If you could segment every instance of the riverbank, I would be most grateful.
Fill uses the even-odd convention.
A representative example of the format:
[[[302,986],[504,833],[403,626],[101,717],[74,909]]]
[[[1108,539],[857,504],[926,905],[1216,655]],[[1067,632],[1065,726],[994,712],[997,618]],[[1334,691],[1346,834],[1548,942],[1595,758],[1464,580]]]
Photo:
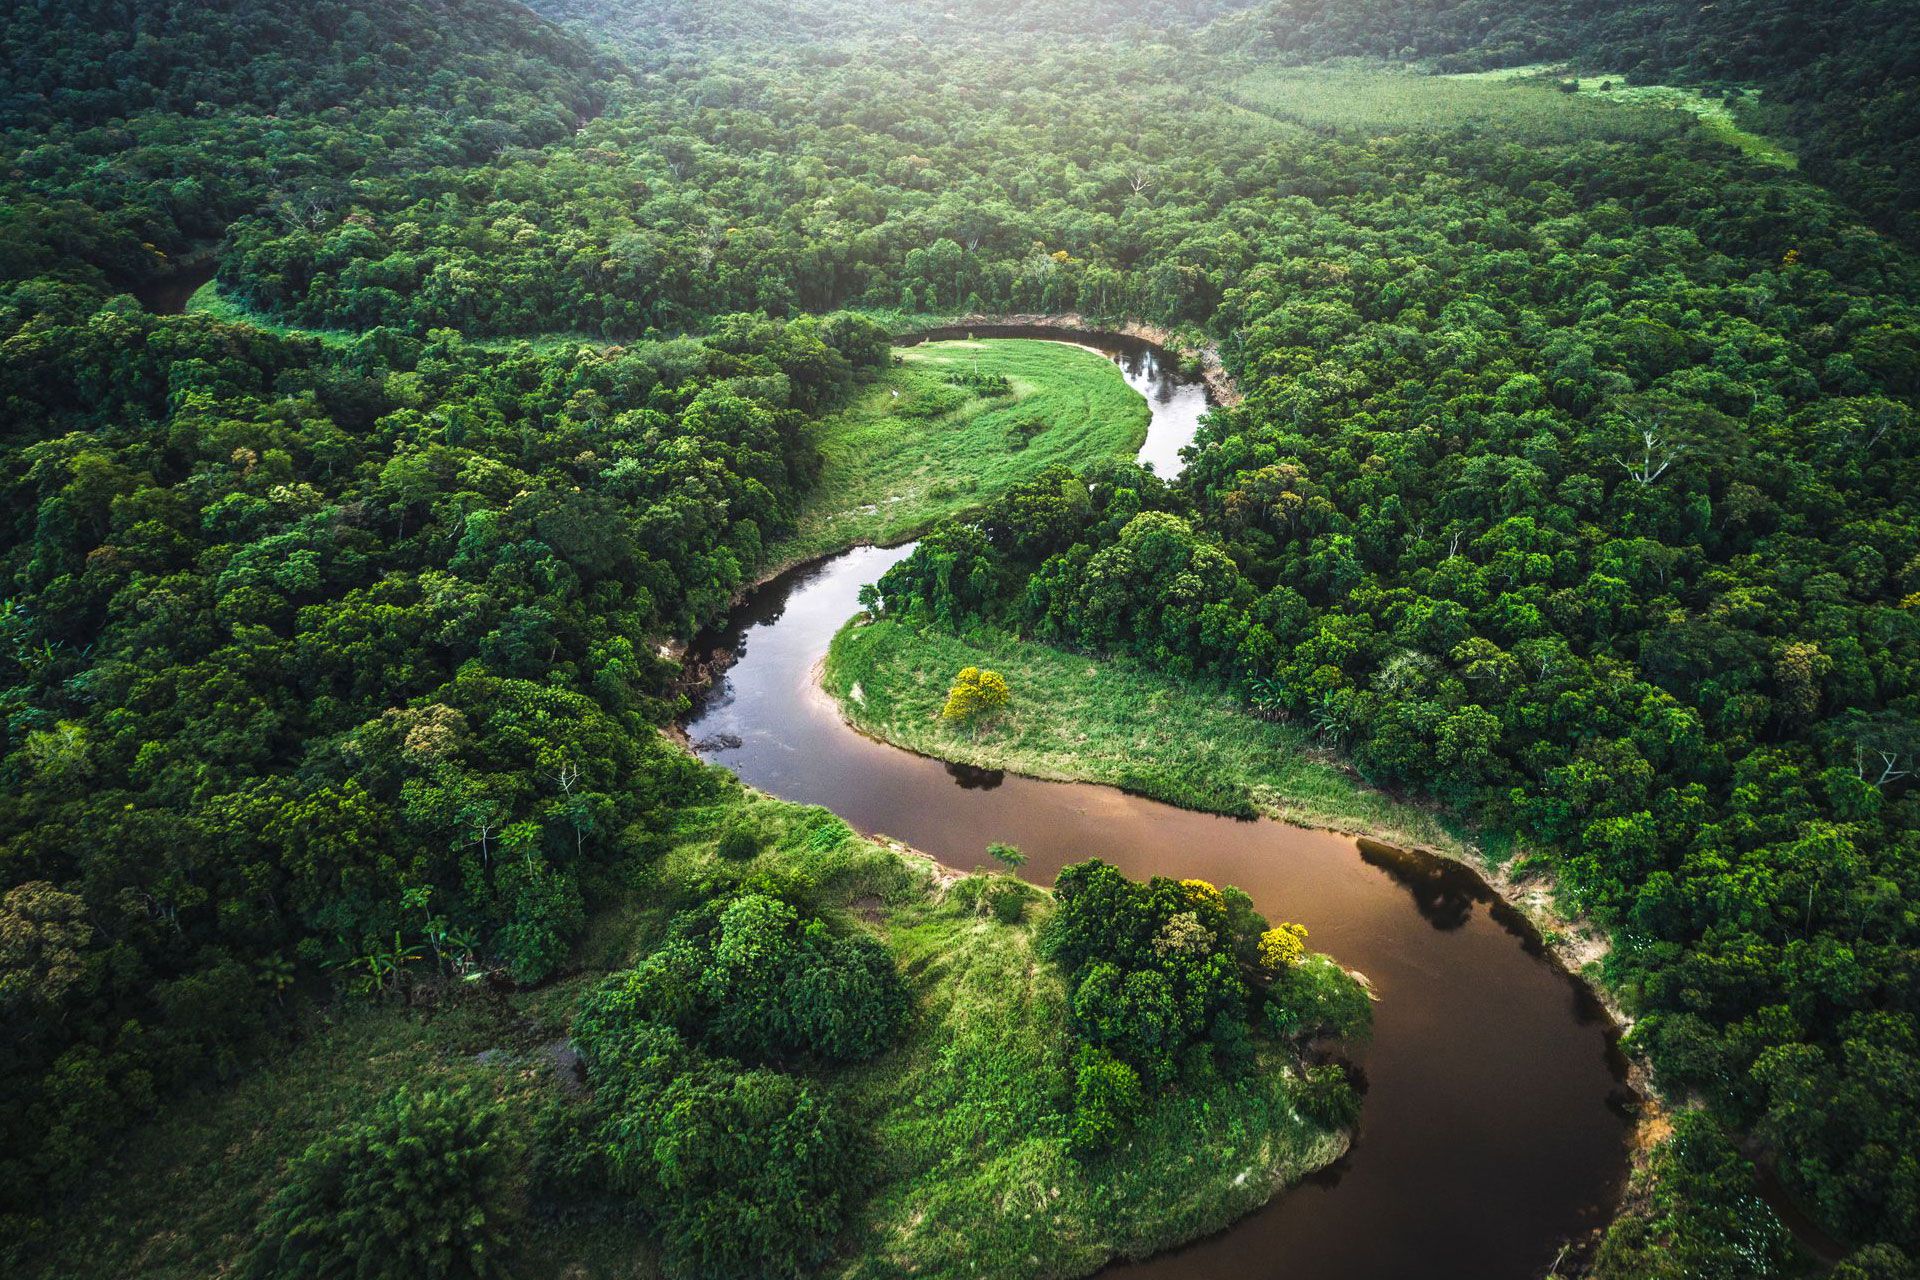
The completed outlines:
[[[65,1219],[74,1225],[25,1274],[69,1280],[125,1275],[177,1280],[229,1272],[251,1243],[254,1223],[289,1159],[349,1117],[366,1113],[403,1078],[417,1086],[470,1087],[508,1107],[521,1201],[537,1198],[532,1151],[541,1111],[579,1088],[566,1043],[578,998],[602,978],[655,948],[675,905],[751,883],[800,896],[843,928],[875,935],[895,955],[920,1010],[903,1045],[861,1068],[817,1072],[814,1082],[865,1122],[878,1151],[877,1181],[840,1257],[822,1275],[971,1277],[981,1256],[1021,1261],[1027,1275],[1086,1276],[1113,1258],[1146,1256],[1223,1227],[1344,1153],[1351,1134],[1319,1125],[1295,1111],[1302,1083],[1284,1049],[1264,1047],[1263,1071],[1201,1092],[1162,1094],[1139,1120],[1128,1143],[1107,1156],[1080,1159],[1069,1152],[1062,1103],[1069,1095],[1064,981],[1033,945],[1050,896],[1023,885],[1028,908],[1017,922],[988,911],[980,889],[1005,878],[963,874],[895,841],[859,836],[830,811],[757,794],[716,769],[710,802],[681,811],[629,878],[640,888],[599,912],[567,973],[531,989],[419,982],[401,999],[316,1006],[303,1033],[268,1068],[165,1109],[128,1144],[118,1173]],[[528,1211],[517,1232],[519,1274],[597,1280],[661,1274],[639,1218],[583,1210],[563,1218]],[[722,833],[750,831],[755,852],[745,859],[720,854]]]
[[[1236,406],[1245,398],[1237,382],[1226,369],[1215,345],[1193,342],[1171,329],[1130,318],[1100,321],[1077,312],[1050,313],[971,313],[942,319],[933,324],[912,323],[896,333],[896,341],[912,341],[920,335],[946,335],[957,330],[1007,328],[1050,330],[1058,333],[1063,340],[1117,336],[1143,342],[1165,349],[1196,371],[1213,403],[1226,407]]]
[[[1372,786],[1299,727],[1256,720],[1238,699],[1205,682],[1182,682],[1123,663],[1089,658],[987,630],[965,638],[895,622],[854,620],[836,635],[822,667],[822,684],[848,723],[867,736],[931,757],[1052,780],[1097,782],[1185,808],[1240,817],[1258,816],[1434,852],[1472,868],[1498,897],[1521,913],[1562,967],[1581,978],[1622,1032],[1632,1023],[1598,973],[1609,946],[1605,935],[1557,910],[1552,879],[1523,856],[1493,856],[1474,832],[1448,821],[1438,809],[1389,796]],[[978,731],[955,728],[938,718],[952,675],[966,665],[990,667],[1007,677],[1015,695],[1008,712]],[[1636,1065],[1637,1092],[1651,1096]]]
[[[769,550],[768,563],[782,568],[860,543],[890,544],[906,540],[940,521],[979,506],[1051,465],[1081,468],[1103,460],[1131,458],[1147,435],[1152,411],[1106,355],[1057,340],[1011,339],[988,342],[934,341],[896,352],[897,361],[845,407],[822,418],[812,430],[822,458],[820,476],[808,493],[793,533]]]

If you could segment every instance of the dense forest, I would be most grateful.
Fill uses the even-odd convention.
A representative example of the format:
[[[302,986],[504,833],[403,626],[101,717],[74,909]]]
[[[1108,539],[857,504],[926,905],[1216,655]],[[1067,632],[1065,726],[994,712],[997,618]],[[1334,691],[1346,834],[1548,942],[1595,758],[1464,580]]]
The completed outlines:
[[[1778,1275],[1806,1266],[1749,1196],[1756,1159],[1846,1256],[1835,1274],[1895,1280],[1920,1256],[1920,269],[1920,26],[1900,3],[1273,2],[795,5],[469,0],[43,0],[0,15],[0,633],[0,1257],[33,1258],[154,1114],[257,1073],[325,1008],[398,998],[420,976],[531,989],[571,971],[597,920],[638,894],[657,918],[648,944],[569,1011],[591,1097],[555,1108],[523,1142],[544,1182],[638,1201],[669,1274],[807,1274],[837,1255],[859,1210],[865,1120],[822,1083],[892,1050],[916,1016],[889,952],[777,875],[661,872],[694,809],[740,802],[661,732],[686,705],[676,653],[767,568],[819,477],[818,420],[890,366],[889,335],[936,316],[1044,312],[1153,323],[1217,351],[1245,398],[1210,415],[1176,481],[1130,466],[1051,469],[933,531],[872,593],[874,611],[949,630],[992,629],[1233,689],[1248,716],[1302,724],[1376,786],[1426,799],[1552,872],[1568,905],[1612,936],[1600,978],[1635,1021],[1628,1043],[1680,1117],[1590,1264],[1609,1277]],[[1033,943],[1074,997],[1058,1026],[1059,1140],[1093,1168],[1157,1095],[1189,1097],[1296,1056],[1311,1119],[1347,1124],[1358,1098],[1301,1046],[1365,1026],[1334,964],[1290,953],[1240,897],[1166,880],[1137,886],[1093,862],[1064,873]],[[470,1186],[512,1185],[503,1114],[464,1092],[405,1091],[293,1162],[245,1262],[258,1275],[314,1274],[313,1236],[380,1217],[359,1177],[416,1138],[474,1163]],[[1731,97],[1740,122],[1798,155],[1796,172],[1759,163],[1680,113],[1567,93],[1571,70]],[[1336,59],[1367,87],[1303,123],[1227,89],[1255,67]],[[410,1274],[495,1274],[512,1252],[495,1218],[460,1214],[459,1232]],[[1450,116],[1451,75],[1540,64],[1505,87],[1513,123]],[[720,867],[773,854],[739,825],[713,833]],[[1415,77],[1441,95],[1389,128],[1376,113]],[[1025,897],[975,884],[977,916],[1019,925]],[[430,1214],[393,1232],[394,1249],[443,1228]]]
[[[1207,34],[1212,47],[1225,52],[1249,47],[1295,60],[1354,55],[1422,61],[1442,71],[1472,71],[1561,60],[1639,83],[1678,82],[1723,95],[1751,85],[1764,91],[1764,105],[1755,109],[1767,129],[1790,137],[1810,176],[1841,194],[1876,223],[1912,241],[1920,235],[1919,139],[1910,122],[1920,103],[1920,35],[1901,0],[1851,0],[1819,5],[1743,0],[1704,4],[1673,0],[1608,0],[1372,0],[1335,4],[1319,0],[1270,0],[1235,15]]]

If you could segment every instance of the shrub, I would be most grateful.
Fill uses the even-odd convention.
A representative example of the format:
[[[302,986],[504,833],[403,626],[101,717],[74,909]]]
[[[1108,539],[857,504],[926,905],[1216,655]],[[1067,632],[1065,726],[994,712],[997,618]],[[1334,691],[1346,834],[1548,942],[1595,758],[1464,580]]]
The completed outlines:
[[[950,721],[971,724],[1005,707],[1010,701],[1010,690],[1004,678],[995,672],[969,666],[961,670],[956,678],[942,711],[942,719]]]
[[[1337,1128],[1352,1124],[1357,1119],[1360,1108],[1360,1097],[1349,1081],[1344,1070],[1336,1064],[1326,1064],[1307,1068],[1295,1101],[1296,1109],[1303,1115],[1326,1127]]]
[[[660,1235],[663,1266],[669,1275],[721,1280],[803,1276],[827,1259],[864,1182],[863,1162],[852,1131],[828,1100],[797,1079],[764,1069],[741,1070],[724,1061],[703,1061],[689,1050],[676,1075],[630,1093],[625,1107],[608,1124],[610,1164],[623,1171],[622,1182],[650,1209]]]
[[[357,1280],[413,1280],[420,1277],[490,1277],[503,1275],[508,1222],[504,1208],[513,1166],[503,1140],[503,1107],[478,1103],[469,1091],[427,1090],[415,1093],[404,1087],[376,1107],[370,1115],[313,1144],[289,1166],[285,1182],[267,1207],[245,1271],[257,1279],[352,1275]]]
[[[1311,954],[1277,975],[1267,992],[1265,1018],[1268,1030],[1278,1039],[1300,1039],[1325,1035],[1347,1040],[1369,1033],[1372,1017],[1371,1001],[1364,987],[1328,956]]]
[[[759,834],[743,821],[730,826],[720,836],[716,849],[719,857],[732,861],[747,861],[757,856],[761,848]]]
[[[640,1022],[671,1026],[715,1050],[758,1062],[806,1055],[829,1063],[862,1060],[882,1052],[897,1038],[910,1009],[910,997],[885,947],[865,936],[835,937],[818,919],[805,919],[788,903],[767,895],[750,893],[677,917],[671,939],[632,969],[610,976],[585,999],[575,1033],[588,1046]]]
[[[1144,1097],[1139,1077],[1133,1068],[1097,1046],[1082,1045],[1076,1053],[1074,1064],[1075,1081],[1073,1114],[1070,1123],[1070,1143],[1077,1152],[1090,1153],[1106,1149],[1131,1125],[1143,1107]]]
[[[1305,942],[1307,931],[1304,926],[1284,922],[1262,934],[1259,941],[1259,958],[1261,966],[1270,973],[1281,973],[1302,960],[1306,953]]]
[[[571,874],[534,865],[520,869],[511,879],[512,915],[496,936],[495,947],[515,982],[526,984],[541,981],[565,964],[571,954],[572,942],[584,926],[585,912],[583,899]],[[503,880],[511,874],[503,870]]]
[[[1028,888],[1016,881],[1000,879],[989,884],[983,893],[984,900],[993,917],[999,923],[1008,925],[1019,924],[1024,917],[1029,897]]]

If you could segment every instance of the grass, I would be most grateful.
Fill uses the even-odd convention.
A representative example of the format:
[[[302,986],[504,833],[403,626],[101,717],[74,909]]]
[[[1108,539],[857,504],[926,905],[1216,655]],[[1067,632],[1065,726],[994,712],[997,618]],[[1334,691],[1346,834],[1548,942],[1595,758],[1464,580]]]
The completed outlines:
[[[1183,807],[1244,816],[1263,814],[1304,825],[1365,832],[1373,838],[1465,856],[1469,844],[1426,808],[1395,800],[1365,783],[1298,727],[1255,719],[1231,694],[1204,682],[1185,683],[1117,661],[1092,659],[988,630],[965,637],[884,620],[850,624],[835,637],[825,664],[824,683],[852,724],[872,736],[938,758],[1047,778],[1100,782]],[[954,673],[968,665],[991,668],[1007,678],[1014,696],[1009,708],[979,732],[954,727],[938,717]]]
[[[1510,137],[1523,142],[1554,143],[1592,139],[1626,140],[1669,136],[1685,126],[1668,113],[1646,110],[1633,103],[1562,91],[1553,77],[1542,75],[1432,76],[1393,66],[1353,61],[1310,67],[1267,67],[1230,82],[1225,93],[1230,101],[1273,118],[1313,129],[1351,131],[1380,135],[1471,130]]]
[[[1579,95],[1630,106],[1658,110],[1679,110],[1695,116],[1708,134],[1759,162],[1785,168],[1797,168],[1798,161],[1792,152],[1766,136],[1743,127],[1740,115],[1758,106],[1760,95],[1755,89],[1734,90],[1731,97],[1675,86],[1630,84],[1626,75],[1600,72],[1576,74],[1564,64],[1538,63],[1471,73],[1461,73],[1437,78],[1456,81],[1503,82],[1528,81],[1555,85],[1571,82]]]
[[[1665,85],[1628,85],[1623,76],[1583,75],[1578,78],[1579,94],[1653,109],[1678,110],[1692,114],[1710,136],[1737,149],[1759,163],[1790,169],[1798,167],[1798,158],[1785,147],[1763,135],[1744,128],[1740,121],[1741,109],[1753,106],[1759,97],[1756,91],[1740,89],[1730,101],[1717,94],[1709,96],[1695,90]]]
[[[346,1119],[362,1114],[398,1084],[467,1084],[506,1102],[523,1164],[534,1115],[562,1086],[552,1058],[582,990],[655,946],[672,905],[747,884],[777,888],[813,903],[845,928],[871,930],[893,951],[921,1008],[904,1045],[867,1066],[817,1078],[875,1135],[880,1176],[830,1276],[974,1276],[983,1260],[1039,1277],[1084,1276],[1114,1256],[1139,1256],[1220,1228],[1344,1151],[1347,1137],[1300,1116],[1292,1105],[1299,1078],[1277,1049],[1248,1080],[1158,1100],[1120,1151],[1084,1163],[1069,1156],[1065,1141],[1065,995],[1061,977],[1034,952],[1034,934],[1050,900],[1031,888],[1026,920],[1006,925],[980,909],[985,877],[956,878],[904,849],[858,837],[833,813],[748,792],[719,771],[720,799],[679,812],[658,856],[633,871],[633,893],[594,922],[569,975],[532,990],[495,995],[473,986],[425,991],[416,1005],[351,1003],[314,1016],[306,1034],[236,1083],[174,1101],[135,1135],[93,1195],[63,1212],[46,1250],[18,1274],[65,1280],[126,1276],[178,1280],[232,1273],[288,1160]],[[659,1272],[638,1216],[586,1213],[558,1221],[530,1212],[515,1233],[517,1273],[583,1280],[647,1280]],[[761,852],[748,862],[722,859],[715,848],[720,831],[745,823],[757,833]]]
[[[242,324],[283,337],[306,337],[330,347],[350,347],[362,334],[357,330],[301,327],[276,320],[220,293],[217,281],[210,281],[197,289],[184,308],[188,314],[200,314],[225,323]],[[538,351],[552,351],[584,345],[597,348],[616,345],[612,339],[585,333],[541,333],[524,336],[465,338],[467,346],[485,350],[505,351],[524,344]]]
[[[1132,458],[1145,438],[1151,410],[1105,356],[1067,343],[1027,339],[933,342],[898,351],[900,361],[845,409],[821,420],[816,429],[824,463],[818,483],[809,493],[794,534],[771,550],[771,563],[792,564],[861,542],[891,544],[910,538],[944,518],[968,511],[1055,462],[1080,467],[1104,458]],[[1006,394],[955,386],[954,378],[1006,378]]]
[[[905,1050],[866,1069],[852,1091],[876,1115],[888,1175],[875,1196],[855,1259],[839,1273],[851,1280],[908,1275],[936,1278],[978,1276],[983,1260],[994,1272],[1053,1277],[1087,1275],[1114,1257],[1139,1257],[1222,1228],[1345,1149],[1345,1137],[1301,1118],[1292,1107],[1297,1078],[1275,1053],[1248,1079],[1197,1095],[1168,1095],[1140,1122],[1129,1143],[1110,1156],[1082,1163],[1068,1153],[1062,1101],[1069,1085],[1062,1034],[1066,995],[1059,975],[1033,952],[1034,924],[1001,925],[973,911],[965,880],[942,897],[897,912],[889,922],[889,941],[921,997],[921,1023]]]

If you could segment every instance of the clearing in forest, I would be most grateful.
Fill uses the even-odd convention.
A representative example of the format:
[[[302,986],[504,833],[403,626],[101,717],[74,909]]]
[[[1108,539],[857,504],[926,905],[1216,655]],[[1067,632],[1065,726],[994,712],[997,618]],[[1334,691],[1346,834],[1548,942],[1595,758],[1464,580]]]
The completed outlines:
[[[1146,436],[1151,411],[1144,398],[1127,385],[1118,367],[1096,351],[1062,342],[1034,339],[936,341],[896,351],[897,362],[846,408],[823,419],[817,427],[823,465],[819,481],[809,493],[794,535],[775,548],[773,562],[790,565],[852,544],[901,542],[946,517],[974,508],[1054,463],[1079,468],[1105,458],[1132,458]]]

